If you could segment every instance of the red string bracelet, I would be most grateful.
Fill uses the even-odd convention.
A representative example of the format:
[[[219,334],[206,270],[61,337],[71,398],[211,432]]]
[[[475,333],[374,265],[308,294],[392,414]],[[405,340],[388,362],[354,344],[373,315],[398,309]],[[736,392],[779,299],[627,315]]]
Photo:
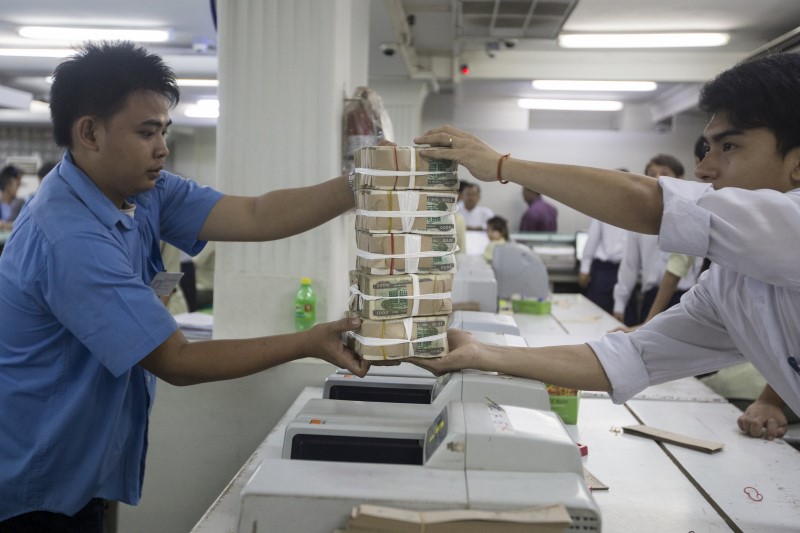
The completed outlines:
[[[510,153],[501,156],[498,162],[497,173],[497,179],[500,183],[505,184],[509,183],[508,179],[503,181],[501,171],[502,173],[502,167],[504,160],[508,159],[511,155]]]

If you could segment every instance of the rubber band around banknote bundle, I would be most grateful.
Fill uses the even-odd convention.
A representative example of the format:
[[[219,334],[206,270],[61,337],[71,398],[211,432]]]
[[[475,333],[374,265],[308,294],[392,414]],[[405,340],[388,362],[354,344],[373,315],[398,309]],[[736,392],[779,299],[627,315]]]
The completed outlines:
[[[413,332],[413,318],[402,318],[405,335],[405,339],[389,339],[383,338],[385,327],[385,321],[382,323],[381,338],[371,337],[364,337],[352,331],[346,333],[364,346],[376,346],[381,347],[382,357],[388,359],[385,349],[386,346],[391,346],[405,344],[409,345],[409,357],[415,356],[414,347],[415,343],[422,343],[433,342],[448,337],[446,332],[426,337],[415,339],[410,339]]]
[[[415,219],[420,218],[439,218],[455,214],[453,212],[445,211],[375,211],[360,209],[356,209],[355,214],[359,216],[371,218],[390,218],[388,231],[391,232],[393,226],[392,219],[397,218],[401,219],[401,232],[408,233],[412,231]]]
[[[350,295],[348,304],[351,304],[355,298],[360,298],[367,301],[386,300],[412,300],[412,307],[411,316],[417,316],[419,312],[419,300],[443,300],[452,298],[452,292],[435,293],[419,295],[419,277],[414,274],[409,274],[412,280],[412,295],[396,296],[378,296],[365,294],[360,291],[357,284],[350,285]]]
[[[400,254],[395,253],[391,254],[380,254],[357,249],[355,254],[359,257],[369,260],[382,260],[389,259],[390,263],[391,273],[394,274],[394,259],[405,259],[403,273],[410,274],[419,272],[419,259],[428,257],[437,258],[455,255],[459,250],[458,246],[454,250],[442,252],[440,251],[431,251],[425,252],[419,251]]]
[[[389,225],[388,230],[392,236],[391,241],[391,251],[393,255],[395,251],[394,233],[393,235],[392,231],[393,228],[392,223],[393,219],[389,219]],[[392,199],[393,197],[392,191],[389,191],[388,197],[389,209],[391,212],[393,205]],[[394,273],[394,256],[390,260],[390,274],[393,275]],[[396,155],[396,149],[395,151],[395,157]]]
[[[450,174],[454,171],[432,171],[428,170],[422,171],[418,171],[416,165],[416,148],[411,146],[399,147],[393,145],[395,170],[391,170],[364,168],[360,167],[353,170],[357,173],[373,176],[395,176],[395,182],[393,190],[397,189],[397,179],[400,175],[409,177],[409,183],[405,189],[414,189],[416,183],[415,176]],[[397,152],[398,148],[410,150],[409,171],[400,171]]]

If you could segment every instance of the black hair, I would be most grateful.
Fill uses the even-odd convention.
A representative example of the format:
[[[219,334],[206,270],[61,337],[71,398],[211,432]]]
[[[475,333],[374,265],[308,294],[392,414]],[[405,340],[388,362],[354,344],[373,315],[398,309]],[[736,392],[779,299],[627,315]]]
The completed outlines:
[[[681,162],[674,156],[667,154],[659,154],[650,159],[645,168],[645,174],[648,168],[653,164],[668,167],[675,173],[677,177],[682,177],[684,174],[684,168]]]
[[[700,135],[695,142],[693,150],[695,158],[699,161],[703,160],[708,150],[708,146],[704,136]]]
[[[459,181],[459,194],[463,193],[464,190],[471,185],[471,182],[463,180]]]
[[[500,216],[495,216],[487,220],[487,228],[497,230],[495,231],[500,231],[503,237],[506,241],[510,240],[508,226],[506,219]]]
[[[20,179],[22,175],[22,170],[14,165],[5,165],[0,172],[0,191],[4,190],[7,186],[9,182],[14,179]]]
[[[732,125],[737,128],[748,129],[763,127],[771,131],[777,139],[777,150],[784,156],[794,147],[800,146],[800,101],[800,55],[793,53],[782,53],[749,60],[740,63],[719,75],[704,85],[700,95],[700,109],[710,114],[724,113]]]
[[[85,43],[79,51],[56,67],[50,93],[50,104],[54,138],[57,145],[64,147],[71,147],[71,129],[77,119],[91,114],[101,120],[107,120],[122,109],[128,97],[135,92],[145,90],[154,91],[164,95],[173,107],[179,102],[179,91],[173,72],[160,57],[129,41],[105,42]]]

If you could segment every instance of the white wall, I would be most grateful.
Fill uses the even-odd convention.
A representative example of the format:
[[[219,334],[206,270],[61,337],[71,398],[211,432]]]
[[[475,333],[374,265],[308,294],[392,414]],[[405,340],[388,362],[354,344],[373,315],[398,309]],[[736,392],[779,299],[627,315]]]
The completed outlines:
[[[218,183],[216,165],[216,127],[198,127],[194,128],[173,128],[170,145],[170,155],[168,159],[168,167],[170,171],[191,179],[202,185],[216,187]]]
[[[705,126],[705,118],[699,114],[686,114],[675,117],[671,131],[662,132],[651,130],[571,129],[530,129],[521,127],[523,121],[508,108],[499,105],[471,107],[471,112],[466,113],[461,105],[454,104],[452,95],[430,95],[423,111],[423,131],[446,123],[467,129],[502,153],[511,153],[514,158],[606,168],[626,167],[633,172],[642,173],[648,160],[659,152],[676,156],[684,165],[687,177],[692,177],[694,172],[693,153],[694,142]],[[522,199],[521,188],[513,184],[483,183],[481,203],[508,219],[512,232],[518,229],[519,221],[527,206]],[[553,200],[547,199],[556,205],[559,213],[559,231],[568,233],[588,228],[590,218]],[[477,181],[461,167],[459,176],[461,180]],[[502,112],[505,121],[498,121],[498,112]],[[510,124],[510,128],[502,129],[503,124]],[[488,114],[475,113],[476,108]]]

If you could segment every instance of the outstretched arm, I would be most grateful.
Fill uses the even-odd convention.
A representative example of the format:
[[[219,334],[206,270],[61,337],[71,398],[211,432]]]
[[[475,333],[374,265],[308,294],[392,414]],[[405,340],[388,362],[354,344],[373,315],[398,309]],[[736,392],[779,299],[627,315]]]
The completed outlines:
[[[288,237],[308,230],[330,220],[354,206],[354,196],[348,185],[347,176],[340,177],[312,186],[271,191],[258,197],[226,196],[220,199],[211,211],[199,235],[200,240],[223,241],[267,241]]]
[[[481,344],[468,332],[450,329],[448,333],[449,354],[439,358],[411,358],[407,360],[438,375],[458,370],[470,368],[539,380],[550,384],[577,389],[610,392],[611,385],[596,355],[587,344],[534,348],[506,347]]]
[[[143,367],[168,383],[179,386],[237,378],[253,374],[289,361],[307,357],[316,357],[363,377],[368,369],[368,365],[354,353],[342,344],[341,336],[343,332],[357,329],[360,325],[359,319],[342,319],[335,322],[319,324],[304,332],[240,340],[216,340],[189,343],[179,329],[140,362]]]
[[[502,155],[471,134],[449,126],[434,129],[415,139],[415,143],[431,145],[422,153],[427,157],[455,160],[468,169],[473,176],[482,181],[497,181],[499,177],[539,192],[590,216],[620,227],[640,233],[655,234],[659,231],[663,209],[662,193],[656,179],[624,172],[586,167],[526,161],[510,158],[503,162],[501,176],[497,173]]]

